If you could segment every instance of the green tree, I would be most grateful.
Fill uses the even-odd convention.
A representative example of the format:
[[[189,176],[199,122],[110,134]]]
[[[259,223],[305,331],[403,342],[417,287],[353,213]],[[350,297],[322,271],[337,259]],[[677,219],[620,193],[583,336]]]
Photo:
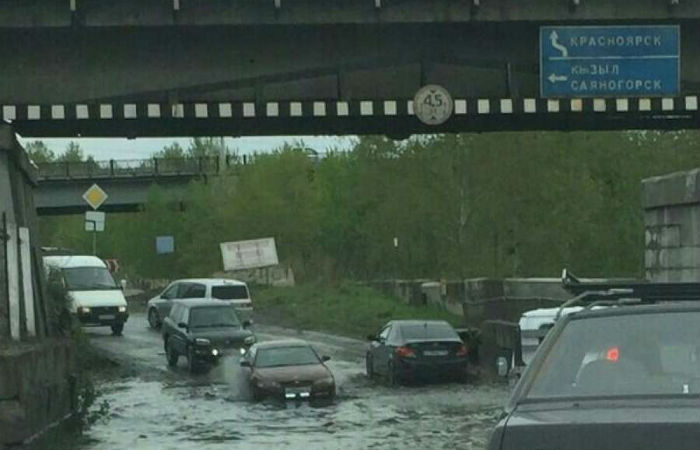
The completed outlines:
[[[55,159],[59,162],[80,162],[85,160],[84,152],[81,148],[78,143],[72,141],[68,143],[68,144],[64,153],[63,153]]]
[[[443,135],[415,138],[399,142],[375,136],[356,138],[351,151],[329,151],[324,158],[311,158],[302,142],[288,144],[271,153],[256,156],[253,163],[205,180],[193,181],[181,197],[155,186],[142,213],[110,216],[105,232],[99,236],[98,249],[101,254],[117,257],[136,274],[147,277],[207,276],[222,269],[219,242],[274,236],[281,261],[292,266],[299,280],[375,279],[380,277],[445,278],[529,276],[557,276],[563,266],[585,276],[642,276],[643,216],[640,203],[642,178],[700,166],[698,131],[676,132],[533,132]],[[42,240],[48,245],[66,246],[89,251],[89,233],[84,232],[81,218],[41,218]],[[154,239],[161,234],[175,236],[176,254],[155,255]],[[199,140],[195,154],[211,152],[216,141]],[[193,155],[173,145],[161,154]]]
[[[41,141],[37,140],[38,141],[33,141],[26,144],[25,149],[31,159],[36,163],[47,163],[52,162],[56,159],[56,155]]]
[[[225,155],[228,153],[228,148],[225,143],[223,138],[205,137],[201,138],[197,137],[191,139],[189,146],[187,150],[189,156],[196,158],[205,157],[213,157]]]
[[[160,151],[153,154],[153,157],[157,158],[172,159],[183,158],[186,156],[185,152],[182,148],[176,141],[171,144],[166,146]]]

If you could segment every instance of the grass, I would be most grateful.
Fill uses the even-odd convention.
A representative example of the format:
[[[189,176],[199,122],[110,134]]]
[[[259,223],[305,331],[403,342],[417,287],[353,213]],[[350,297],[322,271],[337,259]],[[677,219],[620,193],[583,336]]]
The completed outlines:
[[[432,306],[411,306],[399,299],[385,295],[369,287],[348,283],[333,287],[315,284],[309,284],[292,287],[265,287],[251,288],[257,319],[262,323],[272,324],[287,327],[319,331],[363,339],[369,334],[377,333],[387,321],[397,319],[439,319],[447,321],[456,327],[462,326],[463,318]]]

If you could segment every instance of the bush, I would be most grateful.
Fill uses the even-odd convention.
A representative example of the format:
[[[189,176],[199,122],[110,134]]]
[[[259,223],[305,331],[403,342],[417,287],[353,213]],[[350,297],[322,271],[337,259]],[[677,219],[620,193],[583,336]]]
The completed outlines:
[[[75,347],[77,376],[76,381],[77,398],[72,424],[81,431],[87,430],[92,425],[108,416],[110,406],[108,401],[104,400],[98,403],[101,393],[95,383],[93,370],[100,365],[94,364],[101,359],[90,343],[88,338],[70,313],[68,306],[69,296],[67,291],[59,281],[60,272],[53,270],[49,273],[49,280],[48,289],[51,308],[51,325],[63,336],[71,338]]]

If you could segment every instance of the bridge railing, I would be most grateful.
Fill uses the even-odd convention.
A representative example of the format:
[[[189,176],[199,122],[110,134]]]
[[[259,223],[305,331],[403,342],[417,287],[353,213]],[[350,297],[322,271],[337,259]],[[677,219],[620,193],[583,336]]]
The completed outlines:
[[[163,176],[192,176],[220,172],[220,157],[213,157],[181,158],[159,158],[99,161],[92,160],[71,162],[54,162],[37,164],[40,180],[79,179],[104,178],[154,177]],[[225,159],[224,164],[228,166],[229,160]]]

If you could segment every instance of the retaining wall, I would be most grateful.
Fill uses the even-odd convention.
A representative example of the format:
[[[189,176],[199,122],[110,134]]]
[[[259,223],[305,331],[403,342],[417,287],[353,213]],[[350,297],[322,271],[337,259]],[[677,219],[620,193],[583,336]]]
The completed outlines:
[[[645,235],[645,275],[648,280],[662,282],[687,282],[700,281],[700,168],[689,171],[674,173],[642,180]]]
[[[13,344],[0,349],[0,449],[4,445],[19,444],[40,433],[50,426],[59,422],[65,418],[74,410],[76,394],[75,378],[71,375],[75,372],[74,361],[74,348],[69,340],[47,340],[40,342]]]

